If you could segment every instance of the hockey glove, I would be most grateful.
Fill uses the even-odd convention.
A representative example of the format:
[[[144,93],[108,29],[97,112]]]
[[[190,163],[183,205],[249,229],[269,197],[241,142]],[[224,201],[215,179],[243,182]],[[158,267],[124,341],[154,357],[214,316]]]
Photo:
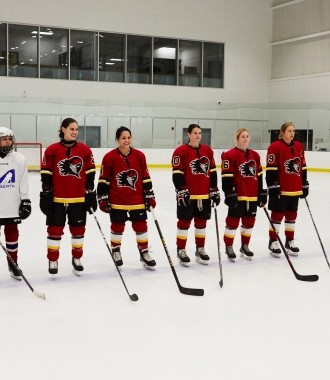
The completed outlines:
[[[144,191],[144,195],[145,207],[147,211],[150,211],[150,207],[155,208],[156,206],[156,202],[154,193],[152,189],[148,190],[146,190]]]
[[[259,192],[257,203],[258,201],[258,207],[262,208],[263,207],[266,205],[267,201],[267,190],[263,189]]]
[[[97,197],[98,203],[101,210],[102,211],[106,213],[110,213],[111,207],[109,199],[108,194],[104,194]]]
[[[97,208],[97,205],[96,192],[94,191],[85,194],[85,203],[84,203],[86,211],[90,214],[92,214],[91,209],[95,212]]]
[[[21,219],[25,219],[29,217],[31,213],[31,201],[28,199],[24,199],[23,201],[22,199],[19,208],[19,216]]]
[[[232,208],[236,208],[238,203],[237,194],[236,192],[229,192],[225,194],[225,199],[224,203],[229,207]]]
[[[40,201],[39,205],[41,210],[43,214],[48,215],[49,215],[52,213],[53,203],[53,196],[51,192],[40,192]]]
[[[306,198],[308,196],[309,192],[309,183],[310,182],[306,181],[303,186],[302,188],[303,194],[299,196],[301,197],[299,198]]]
[[[277,200],[280,196],[280,187],[278,183],[276,183],[273,185],[268,187],[268,194],[270,198],[277,198]]]
[[[217,187],[215,188],[210,189],[209,196],[210,199],[213,205],[214,203],[217,207],[220,203],[220,199],[221,201],[219,189]]]
[[[190,204],[190,197],[189,190],[187,189],[176,190],[177,194],[177,202],[178,206],[188,207]]]

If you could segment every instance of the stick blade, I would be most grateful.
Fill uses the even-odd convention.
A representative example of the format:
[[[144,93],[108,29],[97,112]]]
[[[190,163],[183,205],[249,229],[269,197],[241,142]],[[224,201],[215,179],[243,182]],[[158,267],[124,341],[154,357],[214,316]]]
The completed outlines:
[[[219,284],[222,289],[223,285],[223,280],[221,279],[219,283]]]
[[[46,300],[46,297],[44,293],[38,292],[34,290],[33,289],[33,294],[40,298],[44,300]]]
[[[295,273],[297,279],[301,281],[311,282],[315,282],[318,281],[319,277],[318,275],[301,275],[296,273],[296,275]]]
[[[137,302],[139,298],[138,297],[136,294],[132,294],[131,296],[130,294],[130,299],[135,302],[136,300]]]
[[[181,287],[179,288],[181,293],[186,295],[197,296],[203,296],[204,294],[204,289],[184,288],[186,287],[179,286]]]

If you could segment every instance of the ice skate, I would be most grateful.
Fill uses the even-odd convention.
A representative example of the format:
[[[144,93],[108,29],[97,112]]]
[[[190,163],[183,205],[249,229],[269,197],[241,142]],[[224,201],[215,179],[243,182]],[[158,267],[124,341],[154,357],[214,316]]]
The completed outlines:
[[[286,239],[286,241],[285,245],[286,251],[289,255],[294,256],[298,256],[299,250],[299,248],[295,245],[294,240],[290,240]]]
[[[242,257],[248,260],[252,260],[252,258],[254,255],[254,254],[249,248],[247,244],[242,244],[241,248],[240,249],[241,257]]]
[[[281,254],[281,250],[279,244],[277,240],[269,240],[269,247],[268,245],[270,255],[272,255],[274,257],[279,258]]]
[[[179,260],[179,263],[184,266],[188,267],[190,262],[190,258],[187,256],[186,251],[185,249],[177,249],[177,256]]]
[[[21,273],[19,270],[17,270],[15,266],[10,262],[8,263],[8,267],[10,274],[11,277],[19,281],[21,281],[22,280]]]
[[[72,258],[73,272],[75,275],[80,276],[80,274],[84,269],[83,265],[82,264],[80,259],[76,258]]]
[[[204,247],[197,247],[196,250],[195,254],[196,262],[201,263],[199,264],[207,265],[210,258],[209,257],[206,253]]]
[[[49,259],[49,268],[48,270],[50,274],[54,275],[58,273],[58,263],[57,259],[56,261],[50,261]]]
[[[119,267],[123,265],[123,263],[121,253],[120,246],[118,246],[113,248],[112,249],[112,255],[117,267]]]
[[[154,270],[156,265],[156,262],[154,261],[150,255],[148,248],[140,250],[140,260],[141,261],[143,266],[147,269]]]
[[[235,252],[234,251],[232,246],[226,246],[226,248],[225,252],[227,255],[229,260],[233,262],[235,262],[236,256]]]

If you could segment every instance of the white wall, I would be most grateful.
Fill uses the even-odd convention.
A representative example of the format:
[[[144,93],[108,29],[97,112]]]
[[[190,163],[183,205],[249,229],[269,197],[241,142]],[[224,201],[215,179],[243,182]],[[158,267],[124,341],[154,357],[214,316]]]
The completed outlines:
[[[143,0],[125,0],[120,2],[113,0],[95,0],[91,2],[76,0],[59,0],[55,1],[45,0],[29,0],[23,7],[22,0],[1,0],[0,5],[1,21],[13,23],[25,23],[34,25],[66,27],[146,35],[221,42],[225,42],[225,89],[210,89],[182,87],[109,83],[75,82],[56,80],[20,78],[0,78],[1,94],[11,96],[39,97],[106,99],[117,101],[147,101],[200,102],[252,102],[268,102],[268,81],[270,77],[270,68],[271,10],[268,1],[258,0],[179,0],[159,0],[155,1]]]

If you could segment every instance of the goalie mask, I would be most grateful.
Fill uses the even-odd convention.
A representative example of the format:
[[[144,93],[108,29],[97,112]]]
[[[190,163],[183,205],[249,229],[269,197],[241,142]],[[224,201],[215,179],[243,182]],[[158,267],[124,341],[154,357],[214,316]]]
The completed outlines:
[[[0,127],[0,152],[6,155],[12,151],[14,147],[14,136],[13,131],[5,127]],[[7,139],[4,138],[9,138]]]

